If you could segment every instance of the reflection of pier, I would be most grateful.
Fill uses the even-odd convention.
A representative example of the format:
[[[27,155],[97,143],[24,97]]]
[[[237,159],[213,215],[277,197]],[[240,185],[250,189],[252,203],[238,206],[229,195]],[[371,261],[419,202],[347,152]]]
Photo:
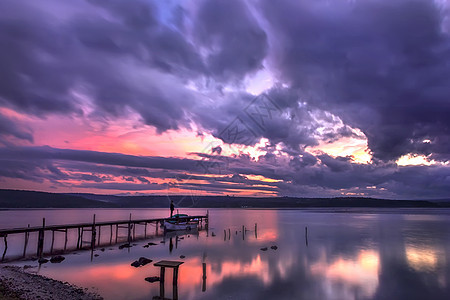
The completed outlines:
[[[158,235],[158,224],[169,219],[167,218],[141,219],[133,220],[130,215],[129,220],[102,222],[96,222],[94,214],[92,223],[67,224],[63,225],[55,225],[47,226],[44,218],[42,222],[42,226],[18,228],[0,230],[0,235],[4,240],[4,250],[1,259],[3,262],[8,248],[8,242],[7,237],[10,235],[24,234],[24,242],[23,257],[25,257],[30,237],[30,233],[37,233],[37,247],[36,256],[41,257],[44,253],[44,240],[46,233],[51,232],[52,242],[51,241],[50,255],[53,251],[55,236],[55,232],[60,232],[64,233],[64,251],[66,251],[68,240],[68,232],[71,230],[77,230],[77,236],[76,249],[84,249],[83,244],[87,242],[83,240],[84,232],[90,232],[89,248],[93,249],[97,246],[101,245],[100,240],[102,229],[106,227],[109,229],[109,245],[113,244],[113,235],[115,226],[115,236],[114,243],[118,243],[119,229],[124,228],[127,230],[127,239],[128,243],[136,238],[136,227],[139,225],[144,226],[144,234],[143,238],[147,238],[147,225],[152,224],[156,225],[156,230],[155,234]],[[203,216],[194,216],[180,217],[177,219],[181,221],[186,220],[197,219],[201,225],[204,221],[207,228],[208,224],[208,215]]]

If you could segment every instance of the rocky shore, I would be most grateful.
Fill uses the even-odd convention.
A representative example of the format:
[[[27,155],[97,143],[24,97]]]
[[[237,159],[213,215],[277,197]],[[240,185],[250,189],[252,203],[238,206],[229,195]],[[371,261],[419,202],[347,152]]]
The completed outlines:
[[[103,299],[101,296],[87,291],[68,283],[59,281],[39,275],[29,273],[20,267],[14,266],[5,266],[0,268],[0,299],[13,300],[36,300],[34,299],[47,300],[59,299],[68,300],[96,300]]]

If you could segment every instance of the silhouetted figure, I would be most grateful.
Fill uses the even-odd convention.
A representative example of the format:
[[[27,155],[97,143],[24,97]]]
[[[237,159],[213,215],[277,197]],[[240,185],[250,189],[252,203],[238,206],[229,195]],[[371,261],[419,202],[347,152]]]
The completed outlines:
[[[171,214],[170,212],[170,217],[172,217],[173,216],[174,206],[173,200],[171,200],[170,206],[170,210]]]

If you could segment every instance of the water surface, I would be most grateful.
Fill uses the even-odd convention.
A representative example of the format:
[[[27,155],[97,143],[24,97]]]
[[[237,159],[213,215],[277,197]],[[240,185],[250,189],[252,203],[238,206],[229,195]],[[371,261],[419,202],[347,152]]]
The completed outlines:
[[[143,226],[136,227],[136,239],[132,248],[119,249],[118,245],[126,241],[126,229],[120,229],[118,240],[119,244],[115,244],[115,229],[111,240],[109,229],[102,229],[99,246],[95,251],[79,250],[65,255],[66,260],[59,264],[45,264],[33,269],[40,274],[98,291],[105,299],[150,299],[159,294],[159,283],[148,283],[143,278],[159,275],[159,269],[151,264],[138,268],[131,267],[130,263],[142,256],[158,261],[163,259],[184,261],[180,268],[178,283],[178,299],[448,299],[450,295],[450,214],[449,210],[392,209],[351,210],[273,210],[209,209],[210,219],[209,230],[176,235],[164,235],[152,225],[147,226],[148,238],[143,239]],[[123,210],[105,209],[97,210],[21,210],[0,211],[0,228],[40,225],[44,216],[47,224],[90,222],[94,213],[98,221],[128,219],[130,212],[135,219],[167,216],[167,210],[156,209]],[[9,245],[6,258],[21,256],[23,249],[23,235],[8,237]],[[166,273],[165,297],[172,297],[172,274],[169,269]],[[53,252],[64,249],[64,233],[56,233]],[[69,232],[69,241],[65,248],[74,248],[76,241],[76,231]],[[31,236],[26,256],[35,253],[35,243]],[[27,260],[10,262],[16,264],[37,266],[37,262]],[[182,210],[191,214],[205,214],[206,210]],[[50,248],[51,238],[46,236],[45,246],[47,253]],[[144,248],[149,241],[158,244]]]

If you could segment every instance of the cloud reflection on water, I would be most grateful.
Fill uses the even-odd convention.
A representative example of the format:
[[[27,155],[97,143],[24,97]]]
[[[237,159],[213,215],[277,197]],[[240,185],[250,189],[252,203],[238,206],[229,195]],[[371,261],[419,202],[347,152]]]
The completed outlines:
[[[415,215],[411,213],[337,213],[328,211],[258,210],[224,210],[210,210],[211,219],[209,234],[202,230],[198,237],[193,235],[173,236],[174,246],[170,253],[168,241],[148,248],[142,248],[144,241],[128,250],[115,246],[103,252],[90,263],[88,253],[82,252],[77,255],[66,255],[66,261],[58,265],[47,265],[39,273],[86,287],[95,287],[107,299],[144,299],[159,294],[159,285],[144,281],[145,277],[159,275],[159,269],[149,265],[137,269],[130,266],[131,262],[141,256],[149,257],[155,261],[162,259],[181,260],[185,262],[180,268],[178,289],[180,299],[321,299],[446,299],[450,293],[449,238],[450,230],[448,212],[440,214]],[[166,291],[170,297],[172,273],[169,269],[166,273]],[[203,292],[203,262],[206,263],[206,288]],[[308,225],[308,246],[303,235]],[[243,239],[241,230],[243,225],[248,229]],[[258,233],[254,234],[254,223],[258,223]],[[277,250],[270,249],[271,245],[277,245]],[[261,251],[261,247],[268,247],[267,251]],[[230,228],[231,236],[227,235]]]

